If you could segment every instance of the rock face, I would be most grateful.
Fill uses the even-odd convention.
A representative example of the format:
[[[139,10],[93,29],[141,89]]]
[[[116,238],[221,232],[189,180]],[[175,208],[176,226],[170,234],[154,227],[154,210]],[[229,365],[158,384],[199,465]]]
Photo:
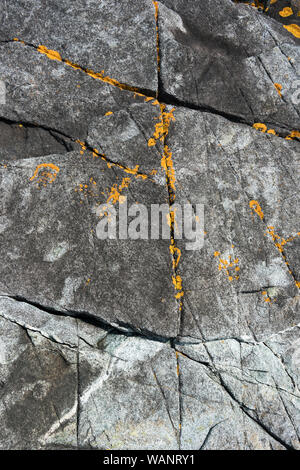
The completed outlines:
[[[189,1],[74,1],[7,1],[1,13],[3,26],[0,33],[0,83],[6,94],[0,96],[0,389],[0,449],[245,449],[300,449],[300,308],[299,148],[300,134],[299,20],[290,2],[273,2],[266,14],[254,6],[228,0]],[[179,214],[189,206],[191,228],[201,222],[201,243],[196,250],[187,231],[178,229]],[[156,226],[149,215],[162,204],[164,227]],[[128,207],[127,235],[119,228]],[[101,236],[104,220],[111,236]]]

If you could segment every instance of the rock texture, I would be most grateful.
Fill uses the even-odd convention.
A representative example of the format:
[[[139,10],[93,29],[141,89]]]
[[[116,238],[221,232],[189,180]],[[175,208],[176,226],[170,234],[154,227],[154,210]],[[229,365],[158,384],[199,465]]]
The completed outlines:
[[[257,2],[170,0],[64,2],[50,1],[5,2],[1,10],[0,55],[0,79],[5,87],[5,103],[0,104],[0,388],[0,449],[202,449],[300,449],[300,308],[299,148],[300,134],[299,19],[295,12],[295,2],[274,0],[266,14],[259,11]],[[118,208],[142,203],[150,213],[152,204],[164,204],[167,211],[169,238],[150,239],[150,233],[138,239],[99,239],[97,225],[108,203]],[[188,250],[188,235],[178,238],[173,205],[204,205],[204,246],[198,250]]]

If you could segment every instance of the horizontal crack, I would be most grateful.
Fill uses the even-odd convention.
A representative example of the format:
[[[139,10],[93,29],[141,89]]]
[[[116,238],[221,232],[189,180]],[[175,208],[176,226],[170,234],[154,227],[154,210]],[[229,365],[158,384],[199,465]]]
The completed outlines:
[[[255,122],[261,122],[261,118],[255,115],[251,121],[240,115],[219,110],[208,105],[199,105],[181,100],[163,90],[160,75],[159,78],[158,89],[154,91],[126,84],[104,75],[103,72],[100,73],[71,62],[67,59],[61,57],[60,53],[46,48],[45,46],[38,46],[28,43],[16,38],[6,42],[10,43],[21,44],[34,49],[38,52],[45,55],[51,60],[57,60],[74,69],[79,70],[91,77],[118,88],[122,90],[125,90],[149,99],[157,99],[160,104],[167,104],[178,107],[184,107],[192,110],[196,110],[202,112],[209,113],[223,117],[232,122],[246,125],[252,127]],[[270,122],[266,121],[266,124],[277,127],[282,131],[277,133],[276,136],[282,138],[286,137],[292,132],[285,124],[276,122]],[[297,137],[293,140],[300,141]],[[299,131],[300,129],[294,129],[294,131]]]
[[[92,147],[85,141],[81,141],[70,136],[56,129],[51,128],[51,127],[39,124],[26,121],[16,121],[10,120],[6,118],[0,117],[0,122],[3,122],[9,125],[21,125],[26,128],[42,129],[46,131],[60,143],[65,147],[67,152],[75,150],[75,147],[72,147],[72,144],[77,144],[91,152],[94,153],[108,164],[108,165],[115,166],[127,173],[132,174],[136,176],[144,179],[148,178],[152,181],[154,180],[148,175],[138,171],[137,167],[133,169],[125,166],[118,162],[109,159],[106,155],[101,153],[96,149]]]
[[[26,42],[17,38],[12,39],[7,42],[13,42],[17,44],[21,44],[34,49],[38,52],[47,56],[50,60],[54,60],[59,61],[72,68],[76,70],[79,70],[91,77],[95,79],[111,85],[123,90],[124,90],[147,97],[156,98],[157,92],[151,90],[129,85],[125,83],[120,82],[113,78],[104,75],[104,71],[100,72],[96,72],[91,69],[72,62],[65,58],[63,58],[59,52],[49,49],[42,45],[37,46],[31,43]]]
[[[164,91],[163,92],[160,87],[160,91],[158,99],[161,103],[163,103],[178,107],[181,107],[205,113],[216,115],[224,118],[231,122],[246,125],[252,127],[257,122],[261,122],[261,118],[259,116],[255,116],[249,121],[243,116],[219,110],[208,105],[199,105],[181,100],[171,95]],[[268,125],[275,127],[280,128],[281,132],[277,131],[276,136],[284,139],[290,135],[292,131],[289,128],[283,123],[264,121]],[[296,136],[295,138],[290,140],[300,141]],[[299,129],[295,129],[294,131],[299,131]]]
[[[24,303],[34,307],[46,313],[53,315],[64,317],[70,317],[75,318],[111,333],[129,336],[141,337],[153,341],[165,343],[176,338],[158,335],[145,329],[140,330],[128,323],[122,322],[118,322],[115,324],[111,324],[107,321],[88,312],[80,311],[76,311],[68,309],[63,309],[59,310],[54,307],[46,306],[38,302],[29,300],[25,297],[17,295],[1,294],[0,298],[9,298],[18,302]]]

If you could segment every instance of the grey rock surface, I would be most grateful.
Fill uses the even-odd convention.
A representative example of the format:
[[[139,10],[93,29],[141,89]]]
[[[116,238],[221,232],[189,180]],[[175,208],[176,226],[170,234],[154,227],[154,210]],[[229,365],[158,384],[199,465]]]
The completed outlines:
[[[299,258],[298,210],[299,206],[297,189],[299,185],[299,143],[261,133],[243,124],[233,124],[222,117],[181,108],[174,113],[175,121],[171,123],[168,139],[168,144],[172,150],[176,179],[176,204],[204,204],[205,238],[204,246],[200,251],[186,250],[186,240],[177,240],[182,256],[179,267],[184,289],[184,311],[181,334],[208,339],[249,335],[259,339],[268,334],[274,333],[299,322],[299,297],[297,283],[300,274],[295,268]]]
[[[296,44],[299,40],[276,21],[260,14],[257,10],[249,5],[236,5],[230,0],[211,0],[204,2],[195,2],[191,0],[162,0],[159,10],[161,65],[161,86],[165,93],[175,96],[178,100],[191,106],[206,107],[249,123],[264,122],[281,129],[299,128],[299,107],[294,104],[292,97],[296,80],[299,75],[299,50]]]
[[[130,325],[136,329],[147,331],[166,337],[176,337],[178,332],[178,311],[172,283],[172,270],[169,240],[99,240],[96,232],[99,219],[98,206],[113,201],[114,195],[127,190],[127,204],[142,203],[148,208],[152,204],[167,204],[168,196],[165,186],[136,175],[132,176],[121,169],[95,157],[89,152],[83,155],[76,151],[65,155],[50,155],[46,157],[22,160],[7,165],[1,169],[1,186],[5,196],[2,201],[3,220],[1,234],[1,290],[7,294],[20,296],[30,301],[49,307],[94,315],[109,324]]]
[[[157,86],[155,25],[154,7],[151,1],[143,0],[100,0],[89,0],[88,5],[83,0],[53,2],[49,0],[43,2],[34,0],[26,1],[19,1],[5,2],[1,12],[1,41],[10,41],[16,38],[37,47],[41,45],[48,49],[57,51],[64,58],[85,68],[92,69],[96,72],[104,71],[105,76],[110,76],[119,81],[150,90],[156,90]]]
[[[300,359],[299,96],[299,20],[290,1],[275,2],[264,14],[256,6],[229,0],[95,1],[5,1],[0,13],[0,261],[0,449],[51,449],[247,450],[300,449]],[[141,239],[99,238],[99,225],[110,203],[117,212],[117,222],[125,205],[143,204],[150,215],[152,204],[165,204],[168,238],[150,239],[151,227]],[[197,217],[199,204],[204,206],[203,248],[191,251],[188,233],[179,239],[176,214],[188,203]]]
[[[19,448],[59,449],[63,448],[108,449],[274,449],[299,448],[299,327],[290,328],[261,342],[251,341],[245,342],[234,339],[197,343],[190,339],[179,341],[175,348],[168,342],[159,342],[96,327],[77,319],[51,315],[25,303],[1,296],[0,303],[1,346],[1,427],[0,448]],[[16,390],[16,380],[20,386]]]

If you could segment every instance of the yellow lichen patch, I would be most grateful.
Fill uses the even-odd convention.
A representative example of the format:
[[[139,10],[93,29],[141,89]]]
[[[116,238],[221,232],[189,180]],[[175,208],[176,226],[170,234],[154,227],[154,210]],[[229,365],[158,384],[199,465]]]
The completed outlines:
[[[184,293],[183,294],[182,285],[182,280],[180,275],[175,275],[177,276],[172,276],[173,286],[174,284],[175,289],[177,292],[175,296],[176,299],[178,299],[182,297]]]
[[[175,170],[173,164],[172,157],[172,153],[167,145],[165,145],[161,161],[161,165],[162,167],[165,171],[168,181],[168,185],[171,192],[170,196],[171,202],[174,202],[175,198],[175,180],[176,182],[175,175]]]
[[[88,183],[83,184],[83,183],[77,185],[76,189],[75,187],[75,192],[82,193],[82,195],[86,198],[99,198],[99,193],[97,188],[97,184],[95,180],[91,177]]]
[[[25,44],[25,42],[17,38],[13,38],[13,41],[18,42],[22,44]]]
[[[170,250],[170,252],[173,258],[173,269],[175,270],[177,267],[179,263],[181,255],[181,251],[177,246],[176,248],[174,239],[171,239],[171,243],[169,248]]]
[[[120,185],[114,184],[110,191],[107,201],[107,203],[111,204],[115,204],[118,202],[122,191],[129,186],[131,179],[127,177],[125,178],[123,178],[121,183]]]
[[[294,24],[289,24],[291,25],[284,25],[282,26],[286,29],[297,38],[300,38],[300,27],[298,25]]]
[[[274,244],[278,250],[282,257],[288,269],[290,274],[294,277],[294,276],[291,270],[286,256],[284,252],[284,248],[283,247],[288,243],[292,241],[296,238],[300,236],[300,232],[297,232],[295,236],[290,236],[286,239],[282,237],[275,233],[275,229],[272,225],[267,227],[267,232],[271,237]],[[294,278],[296,286],[299,287],[299,281],[298,281]]]
[[[56,51],[54,50],[49,49],[42,45],[39,45],[37,49],[40,53],[45,54],[49,59],[54,60],[62,61],[61,55]]]
[[[218,250],[214,252],[214,257],[218,258],[218,270],[226,273],[227,277],[230,282],[234,280],[233,279],[237,280],[239,279],[239,275],[237,273],[240,269],[239,265],[238,267],[239,259],[235,258],[231,255],[229,255],[228,259],[222,258],[221,259],[221,254]]]
[[[136,165],[135,168],[129,168],[122,165],[118,163],[116,163],[109,161],[105,155],[106,154],[101,154],[95,147],[91,153],[94,159],[95,158],[100,158],[106,163],[108,168],[111,169],[112,167],[116,167],[127,173],[136,177],[136,178],[140,178],[144,180],[148,178],[148,175],[140,173],[139,172],[139,165]],[[86,149],[87,149],[86,144],[78,139],[75,141],[81,146],[81,150],[82,149],[80,152],[82,155]]]
[[[265,124],[261,123],[255,123],[253,124],[253,128],[255,128],[255,129],[260,131],[264,133],[267,131],[267,126]]]
[[[287,136],[284,138],[287,140],[291,140],[296,139],[294,138],[300,139],[300,132],[298,131],[291,131],[291,133]]]
[[[131,86],[120,82],[115,79],[105,75],[104,69],[100,72],[96,72],[88,68],[83,67],[78,64],[74,63],[68,59],[62,57],[58,51],[52,50],[48,48],[44,45],[40,45],[35,48],[38,52],[45,55],[52,60],[56,60],[60,61],[74,69],[79,70],[83,72],[96,80],[100,80],[104,82],[119,88],[125,90],[133,92],[137,95],[146,98],[146,96],[136,87]],[[18,38],[14,38],[14,40],[23,44],[26,45],[26,43]]]
[[[271,299],[272,298],[268,297],[268,295],[267,291],[262,291],[262,295],[264,299],[265,302],[267,303],[271,303]]]
[[[287,17],[293,15],[293,10],[289,7],[284,7],[279,13],[280,16],[283,17]]]
[[[172,108],[169,112],[165,111],[166,107],[165,105],[160,105],[161,112],[159,117],[157,117],[158,121],[155,125],[155,130],[152,137],[148,140],[148,146],[152,146],[156,145],[157,141],[164,142],[165,137],[168,135],[169,128],[170,124],[171,121],[175,121],[175,119],[173,113],[175,109],[176,108]]]
[[[266,133],[267,131],[267,134],[277,135],[274,129],[270,129],[268,130],[266,125],[262,123],[254,123],[252,127],[259,131],[263,133]]]
[[[261,218],[262,221],[264,219],[264,215],[262,210],[258,202],[259,201],[253,200],[252,199],[249,203],[250,208]]]
[[[37,166],[33,175],[30,179],[30,181],[32,181],[37,178],[37,183],[39,187],[41,185],[45,186],[49,183],[53,183],[55,180],[59,171],[60,171],[59,167],[51,163],[44,163]]]
[[[274,83],[274,87],[275,87],[280,97],[282,98],[282,92],[281,94],[282,89],[282,85],[278,83]]]
[[[172,256],[172,264],[173,270],[175,274],[172,276],[172,280],[175,290],[175,299],[180,300],[179,305],[179,311],[181,311],[183,306],[183,299],[184,293],[182,283],[182,279],[180,275],[178,273],[178,267],[181,255],[181,251],[175,244],[174,237],[173,239],[172,237],[170,247],[169,245],[170,252]]]

